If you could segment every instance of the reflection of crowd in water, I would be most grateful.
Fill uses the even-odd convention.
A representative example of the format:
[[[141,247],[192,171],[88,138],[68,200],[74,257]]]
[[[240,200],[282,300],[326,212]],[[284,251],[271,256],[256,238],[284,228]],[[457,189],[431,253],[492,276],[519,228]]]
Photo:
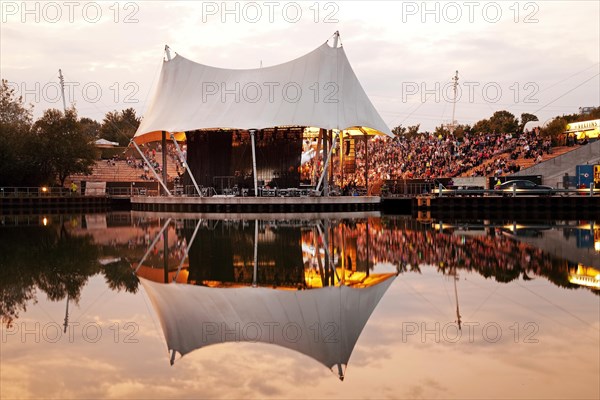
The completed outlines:
[[[456,269],[464,269],[477,272],[486,277],[494,276],[498,281],[508,281],[518,278],[522,273],[524,279],[528,279],[527,273],[542,276],[567,273],[567,264],[563,263],[537,248],[504,235],[500,228],[490,228],[485,234],[474,236],[465,236],[446,231],[441,232],[424,225],[404,226],[395,223],[383,225],[379,223],[368,223],[369,229],[367,236],[367,224],[365,220],[345,226],[344,233],[347,248],[354,242],[357,259],[355,265],[366,265],[368,257],[371,268],[378,263],[388,263],[396,266],[398,271],[417,270],[423,265],[433,265],[446,274]],[[339,254],[340,243],[335,241],[339,235],[334,235],[333,254]],[[303,235],[303,243],[312,245],[312,235]]]
[[[332,223],[329,237],[330,253],[335,266],[341,267],[341,247],[344,239],[345,256],[344,260],[347,268],[359,271],[369,265],[372,270],[377,263],[388,263],[396,266],[398,271],[417,270],[424,265],[431,265],[446,273],[451,273],[453,269],[475,271],[486,277],[494,276],[498,281],[510,281],[522,275],[525,280],[528,273],[540,276],[559,276],[552,281],[566,283],[568,265],[549,255],[538,248],[511,238],[498,228],[489,228],[480,235],[459,235],[447,230],[439,231],[411,220],[394,220],[384,221],[377,219],[368,220],[363,219],[350,222]],[[295,265],[280,266],[275,270],[266,267],[274,250],[265,248],[261,246],[263,253],[259,254],[259,281],[264,282],[274,279],[282,283],[296,282],[300,275]],[[324,239],[317,229],[297,226],[302,230],[301,243],[305,249],[303,271],[317,273],[319,266],[315,255],[317,242],[324,263]],[[236,268],[236,281],[249,283],[252,279],[252,253],[237,252],[234,247],[235,264],[243,268]],[[169,259],[179,261],[184,255],[187,246],[185,236],[179,233],[175,244],[169,247]],[[145,264],[161,266],[163,246],[160,240]],[[158,231],[146,231],[141,238],[145,246],[151,242]],[[288,272],[294,276],[285,276]]]
[[[519,276],[519,272],[529,271],[537,275],[542,275],[544,270],[552,269],[552,258],[540,249],[503,235],[499,229],[491,229],[487,234],[478,236],[465,236],[428,229],[418,230],[371,227],[369,235],[370,241],[366,244],[366,224],[359,224],[357,228],[357,244],[359,257],[366,257],[366,247],[370,246],[370,254],[375,254],[374,262],[388,262],[398,265],[402,270],[408,266],[415,267],[423,264],[434,265],[445,271],[455,268],[479,271],[484,276],[495,276],[498,280],[501,275],[511,275],[513,279]]]

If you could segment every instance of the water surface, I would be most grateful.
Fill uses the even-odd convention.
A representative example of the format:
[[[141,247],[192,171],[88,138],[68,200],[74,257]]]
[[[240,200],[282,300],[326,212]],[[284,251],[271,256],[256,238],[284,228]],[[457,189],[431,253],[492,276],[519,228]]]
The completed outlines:
[[[233,216],[221,220],[209,215],[177,215],[130,212],[66,216],[2,216],[0,230],[0,310],[2,317],[0,394],[2,398],[198,398],[301,398],[600,398],[600,221],[420,221],[406,217],[381,217],[375,213],[357,215],[324,215],[308,219],[297,215]]]

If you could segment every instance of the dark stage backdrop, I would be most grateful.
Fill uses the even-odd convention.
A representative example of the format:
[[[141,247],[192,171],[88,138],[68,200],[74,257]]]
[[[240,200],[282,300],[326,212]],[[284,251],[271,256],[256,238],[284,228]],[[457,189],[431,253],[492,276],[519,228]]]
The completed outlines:
[[[187,162],[199,185],[206,186],[212,186],[219,189],[237,184],[240,188],[253,188],[252,165],[252,155],[250,135],[247,131],[203,131],[187,132]],[[302,149],[302,135],[304,128],[297,127],[293,128],[267,129],[256,132],[255,137],[256,143],[257,175],[259,182],[264,185],[281,188],[298,187],[300,182],[300,176],[299,172]],[[186,175],[183,182],[187,185],[191,185],[191,179]]]
[[[232,131],[211,132],[201,131],[194,132],[186,132],[187,140],[187,162],[198,184],[205,187],[209,187],[214,186],[213,182],[213,178],[217,176],[231,176],[232,139],[233,135]],[[186,171],[184,178],[184,185],[193,185]]]
[[[189,252],[189,280],[200,284],[204,281],[217,281],[227,283],[252,284],[253,277],[254,237],[255,221],[235,221],[230,224],[220,221],[208,221],[207,225],[200,228]],[[259,229],[258,252],[258,284],[262,286],[269,286],[304,287],[304,269],[301,244],[301,227],[292,227],[263,226]],[[190,241],[197,221],[187,220],[185,224],[185,233],[187,240]]]

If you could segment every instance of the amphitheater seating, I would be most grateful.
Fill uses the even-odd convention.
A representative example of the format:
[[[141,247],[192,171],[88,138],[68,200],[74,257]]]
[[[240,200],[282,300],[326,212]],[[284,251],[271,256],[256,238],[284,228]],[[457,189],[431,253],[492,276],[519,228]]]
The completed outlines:
[[[552,154],[544,154],[542,157],[542,161],[546,161],[559,156],[573,150],[577,149],[579,146],[568,147],[566,146],[561,146],[559,147],[552,147]],[[521,170],[528,168],[536,164],[534,159],[528,159],[520,158],[515,161],[517,165],[521,166]]]
[[[144,173],[143,169],[139,168],[134,168],[122,160],[111,162],[110,163],[105,160],[98,160],[93,167],[91,175],[78,174],[72,175],[68,178],[65,184],[70,185],[71,182],[85,181],[94,182],[123,182],[140,181],[141,177]],[[167,166],[168,180],[171,180],[177,176],[176,169],[176,163],[171,157],[167,157]],[[157,153],[156,159],[161,166],[162,164],[162,153]],[[155,179],[150,172],[148,175],[153,181]]]
[[[573,150],[578,148],[581,146],[566,147],[568,146],[561,146],[557,147],[552,147],[552,154],[544,154],[542,157],[542,161],[547,161]],[[471,176],[474,170],[480,170],[482,166],[486,166],[494,162],[499,159],[509,159],[509,153],[503,153],[485,161],[480,165],[476,167],[470,169],[462,174],[460,175],[466,177]],[[532,167],[535,163],[535,159],[528,158],[528,159],[523,158],[519,158],[514,161],[516,165],[521,167],[521,170]]]

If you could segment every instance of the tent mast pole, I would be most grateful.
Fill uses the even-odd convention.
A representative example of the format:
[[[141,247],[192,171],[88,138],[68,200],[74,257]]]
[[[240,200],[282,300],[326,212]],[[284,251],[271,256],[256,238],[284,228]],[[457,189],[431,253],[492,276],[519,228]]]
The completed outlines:
[[[322,182],[323,184],[324,191],[323,195],[327,196],[329,195],[328,190],[328,185],[327,178],[329,167],[330,160],[332,156],[332,151],[334,150],[336,142],[335,140],[331,140],[331,147],[329,148],[329,152],[325,161],[324,169],[322,173],[316,188],[317,192],[318,191],[321,185]]]
[[[170,222],[171,222],[171,218],[168,218],[159,233],[158,233],[153,241],[147,249],[141,260],[139,262],[135,270],[134,269],[134,273],[138,273],[137,272],[142,265],[145,260],[152,250],[157,243],[164,231],[167,227]]]
[[[333,35],[333,48],[337,50],[338,40],[340,36],[340,32],[339,31],[335,31]],[[333,183],[333,166],[329,171],[329,178],[328,178],[330,182],[327,182],[327,186],[326,195],[329,196],[329,183]],[[331,136],[329,139],[329,144],[332,150],[335,146],[335,137],[333,133],[333,130],[331,130]],[[341,139],[341,131],[340,133],[340,141]]]
[[[187,243],[185,251],[182,258],[179,263],[178,268],[173,279],[173,282],[176,283],[176,280],[183,266],[185,260],[188,256],[190,250],[198,232],[202,220],[200,218],[197,223],[194,231],[190,239],[189,243]]]
[[[166,131],[162,131],[161,145],[162,151],[162,177],[164,182],[167,183],[168,179],[167,172],[168,168],[167,167],[167,158]],[[165,45],[165,51],[168,61],[171,61],[170,49],[169,49],[168,45]],[[166,187],[165,190],[167,190]]]
[[[258,262],[257,258],[258,252],[258,241],[259,225],[259,221],[255,220],[254,246],[253,271],[253,278],[252,287],[257,287],[257,276]]]
[[[343,132],[340,132],[339,139],[340,137],[340,153],[339,158],[341,174],[341,180],[342,178],[341,186],[343,186],[343,170],[342,157],[343,147],[342,143],[343,136]],[[336,31],[333,36],[333,48],[337,49],[338,45],[339,33],[339,31]],[[331,168],[330,174],[330,178],[333,183],[333,168]],[[332,132],[331,140],[332,146],[333,148],[334,137]],[[328,192],[327,195],[329,194]]]
[[[255,135],[256,129],[250,129],[251,142],[252,154],[252,159],[253,175],[254,185],[255,197],[258,197],[257,173],[256,162],[255,137]]]
[[[317,146],[316,153],[314,157],[313,167],[313,175],[311,178],[311,185],[315,185],[317,181],[317,168],[319,161],[321,157],[320,156],[322,146],[323,136],[323,129],[319,129],[319,133],[317,141]]]
[[[135,141],[132,139],[131,141],[138,152],[154,176],[164,189],[167,195],[171,197],[172,195],[170,191],[168,189],[165,184],[156,172],[154,168],[149,162]]]
[[[368,136],[366,135],[364,136],[365,142],[365,187],[367,196],[369,194],[368,185],[369,184],[368,179],[369,174],[368,173],[369,164],[368,163]]]
[[[63,109],[65,114],[65,116],[67,111],[66,102],[64,90],[64,78],[62,74],[62,70],[60,69],[59,69],[59,79],[61,90],[63,105]]]
[[[328,158],[322,160],[324,164],[322,173],[325,177],[325,181],[323,183],[323,195],[328,197],[329,193],[329,186],[327,176],[328,176],[327,171],[327,167],[331,153],[331,148],[332,144],[329,139],[329,130],[324,130],[323,132],[325,147],[324,155]],[[319,185],[317,185],[317,190],[319,190]],[[319,183],[320,185],[320,180]]]
[[[166,131],[162,131],[161,145],[162,151],[162,177],[164,182],[166,183],[168,182],[167,167],[167,150]]]
[[[330,160],[331,166],[328,170],[328,190],[327,195],[331,194],[330,193],[330,189],[331,185],[334,185],[333,173],[334,171],[334,162]],[[330,136],[329,138],[331,149],[333,149],[336,147],[337,141],[334,135],[333,130],[330,130]],[[332,152],[332,156],[333,158],[333,154]]]
[[[190,177],[199,196],[202,197],[202,195],[198,185],[192,173],[180,147],[173,133],[171,133],[170,136],[174,144],[180,160],[182,164],[187,171]]]
[[[168,283],[168,257],[169,253],[168,242],[168,229],[163,230],[163,259],[164,283]]]
[[[344,185],[344,165],[343,167],[344,160],[343,158],[345,150],[343,135],[343,131],[341,131],[339,137],[340,144],[339,149],[340,149],[339,153],[340,173],[340,189],[343,189]]]

